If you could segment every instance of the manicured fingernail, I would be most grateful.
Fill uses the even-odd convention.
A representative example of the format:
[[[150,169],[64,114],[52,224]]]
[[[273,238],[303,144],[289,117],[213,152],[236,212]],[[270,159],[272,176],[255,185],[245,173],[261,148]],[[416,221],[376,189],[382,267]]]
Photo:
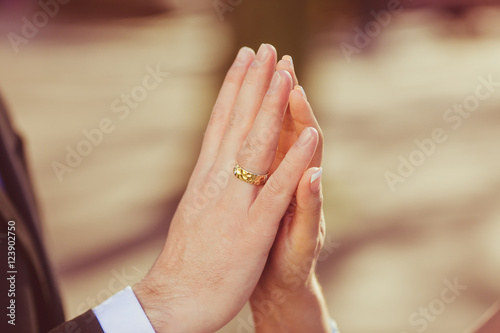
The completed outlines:
[[[242,47],[239,51],[235,60],[234,65],[239,66],[245,64],[248,60],[249,57],[253,54],[253,50],[247,47]]]
[[[322,168],[318,168],[318,170],[311,176],[310,183],[310,190],[312,193],[316,193],[319,192],[321,182],[322,170],[323,172]]]
[[[265,61],[268,57],[270,53],[269,46],[266,44],[262,44],[259,49],[257,53],[256,61],[259,63],[261,63]]]
[[[302,86],[298,85],[297,85],[293,88],[296,90],[300,91],[303,96],[307,102],[307,96],[305,92],[305,91]]]
[[[269,96],[270,94],[274,94],[279,88],[281,84],[282,80],[281,74],[279,72],[275,72],[272,79],[268,92]]]
[[[310,140],[313,136],[313,131],[317,131],[313,128],[311,127],[307,127],[309,128],[304,129],[299,137],[297,142],[300,144],[304,145],[310,141]]]
[[[293,67],[293,61],[291,56],[287,55],[286,55],[282,57],[282,60],[285,60],[290,62]]]

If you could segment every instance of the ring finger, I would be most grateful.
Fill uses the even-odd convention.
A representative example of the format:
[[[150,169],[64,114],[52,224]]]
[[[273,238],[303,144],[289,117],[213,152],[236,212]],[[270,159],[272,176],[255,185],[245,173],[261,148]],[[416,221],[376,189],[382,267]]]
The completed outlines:
[[[276,150],[278,143],[285,111],[288,104],[288,99],[292,84],[292,76],[286,71],[280,70],[274,73],[272,81],[250,132],[247,136],[239,152],[236,157],[236,161],[241,167],[250,172],[256,174],[266,174],[269,170],[276,154]],[[252,187],[238,181],[238,186],[244,185],[251,190]]]

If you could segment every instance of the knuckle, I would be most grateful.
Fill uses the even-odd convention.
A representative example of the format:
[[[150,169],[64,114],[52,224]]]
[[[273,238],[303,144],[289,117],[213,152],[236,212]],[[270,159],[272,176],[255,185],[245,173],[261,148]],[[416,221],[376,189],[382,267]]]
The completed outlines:
[[[242,163],[246,162],[249,160],[254,158],[254,157],[268,154],[275,153],[275,150],[271,146],[269,138],[265,136],[258,136],[251,132],[247,137],[242,146],[238,159]]]
[[[238,155],[237,160],[239,162],[237,162],[240,166],[244,166],[248,165],[248,161],[250,160],[250,156],[246,154],[240,152]]]
[[[282,108],[280,104],[278,102],[271,98],[266,98],[262,104],[259,113],[267,115],[265,116],[267,117],[271,117],[270,121],[277,121],[279,120],[281,122],[282,115],[284,111],[284,107],[282,111],[281,108]]]
[[[212,110],[212,112],[210,118],[210,123],[216,123],[221,121],[224,119],[225,111],[226,108],[225,107],[220,101],[217,101]]]
[[[260,208],[263,213],[268,214],[273,213],[276,209],[276,196],[268,195],[270,196],[266,196],[265,200],[262,200],[261,203]]]
[[[225,80],[225,82],[232,84],[240,84],[246,72],[246,67],[236,66],[233,65],[229,70],[226,75]]]
[[[251,133],[247,136],[247,137],[243,145],[242,150],[245,154],[252,155],[257,154],[263,151],[263,146],[264,146],[260,139]]]
[[[286,159],[283,159],[280,166],[281,168],[280,173],[282,173],[283,177],[287,179],[292,179],[295,174],[296,174],[297,168],[295,164],[289,159],[285,158]]]
[[[273,175],[266,184],[268,187],[271,199],[272,198],[274,198],[282,193],[283,189],[282,181],[280,179],[276,174],[273,174]]]
[[[236,106],[231,114],[230,119],[228,125],[229,128],[234,129],[239,129],[244,127],[245,125],[245,118],[243,114]]]
[[[290,149],[285,159],[290,165],[289,169],[293,170],[295,173],[300,167],[303,171],[309,163],[309,159],[312,158],[313,153],[312,152],[312,147],[310,142],[298,142],[301,140],[297,140]]]
[[[257,86],[261,81],[258,75],[257,74],[257,69],[253,67],[250,67],[250,68],[246,75],[244,80],[245,82],[245,84],[252,86]]]
[[[268,212],[275,212],[277,205],[282,201],[284,196],[285,196],[284,191],[284,183],[282,178],[276,176],[274,173],[269,179],[265,186],[266,188],[265,195],[262,199],[261,203],[263,211]]]
[[[270,151],[275,152],[276,148],[273,144],[278,138],[279,137],[276,137],[280,134],[268,127],[262,127],[260,128],[255,130],[251,132],[251,134],[258,143],[265,149],[267,148],[269,152]],[[256,133],[253,132],[258,132]]]
[[[299,204],[297,208],[302,212],[306,213],[307,214],[316,216],[317,214],[318,218],[322,212],[323,208],[323,197],[321,193],[320,193],[319,197],[310,202],[303,204]]]

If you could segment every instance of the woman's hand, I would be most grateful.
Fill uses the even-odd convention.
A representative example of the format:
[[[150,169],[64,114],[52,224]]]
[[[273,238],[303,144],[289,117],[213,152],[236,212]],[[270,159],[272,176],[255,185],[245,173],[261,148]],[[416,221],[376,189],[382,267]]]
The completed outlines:
[[[303,174],[294,197],[283,219],[263,273],[250,301],[257,333],[270,332],[331,332],[329,317],[324,300],[314,273],[315,265],[325,237],[325,224],[322,210],[321,177],[321,167],[323,141],[321,131],[301,86],[296,86],[290,95],[289,108],[285,116],[279,143],[278,153],[273,165],[278,166],[304,128],[313,127],[319,132],[319,143],[307,171]],[[287,70],[294,79],[294,85],[298,84],[290,56],[286,56],[277,64],[277,70]]]
[[[256,56],[249,48],[242,48],[227,75],[214,108],[204,139],[201,153],[186,190],[172,221],[164,249],[149,273],[134,289],[136,295],[157,332],[214,332],[232,319],[240,310],[251,295],[262,273],[282,219],[300,182],[299,197],[310,172],[304,174],[314,156],[319,139],[318,130],[305,127],[264,186],[255,186],[236,178],[232,173],[236,163],[255,174],[267,174],[275,159],[283,120],[292,88],[292,78],[288,71],[282,70],[275,71],[276,61],[276,51],[271,45],[262,45]]]

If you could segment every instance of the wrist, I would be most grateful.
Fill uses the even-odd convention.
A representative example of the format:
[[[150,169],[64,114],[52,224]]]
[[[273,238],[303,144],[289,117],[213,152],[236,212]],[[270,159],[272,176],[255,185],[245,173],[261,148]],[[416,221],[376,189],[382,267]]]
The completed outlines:
[[[174,332],[195,331],[196,322],[189,316],[189,312],[186,305],[188,297],[178,292],[174,285],[166,282],[165,279],[160,279],[161,283],[152,277],[151,271],[144,279],[132,287],[133,290],[146,315],[154,328],[155,332],[160,333],[166,332],[170,333]]]
[[[165,310],[169,308],[161,304],[163,304],[162,298],[154,287],[153,287],[144,279],[132,287],[133,290],[146,315],[151,323],[156,333],[164,332],[167,326],[168,320],[167,318],[171,317]]]
[[[324,298],[320,286],[315,277],[294,290],[275,288],[257,288],[252,296],[250,300],[256,331],[258,333],[282,331],[287,332],[331,332],[330,319]]]
[[[155,275],[154,267],[147,276],[141,281],[132,287],[137,298],[156,333],[170,333],[181,332],[204,333],[214,332],[225,324],[221,322],[219,317],[211,315],[208,303],[192,292],[180,287],[181,283],[175,280],[168,279],[165,275]]]

